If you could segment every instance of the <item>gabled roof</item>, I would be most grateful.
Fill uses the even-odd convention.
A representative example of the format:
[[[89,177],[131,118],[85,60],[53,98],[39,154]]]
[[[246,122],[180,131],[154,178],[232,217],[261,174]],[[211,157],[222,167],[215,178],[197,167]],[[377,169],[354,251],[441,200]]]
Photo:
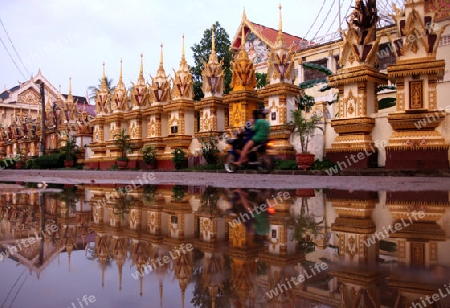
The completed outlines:
[[[84,108],[89,115],[96,116],[96,110],[94,105],[79,103],[77,105],[77,109],[81,111]]]
[[[255,23],[252,22],[247,19],[244,12],[241,23],[231,43],[231,49],[236,50],[240,48],[241,44],[241,30],[244,26],[244,34],[246,38],[250,32],[254,34],[259,39],[270,48],[273,48],[275,42],[278,35],[278,30]],[[282,32],[285,41],[288,48],[294,46],[295,51],[301,48],[301,42],[308,42],[300,37],[289,34],[285,32]]]
[[[5,99],[9,97],[9,92],[14,92],[20,88],[20,86],[18,85],[8,90],[6,90],[2,93],[0,93],[0,97],[1,99]]]
[[[88,104],[86,97],[72,95],[72,96],[74,100],[75,101],[79,104],[83,105],[84,104]],[[62,94],[62,96],[66,99],[68,98],[68,94]]]

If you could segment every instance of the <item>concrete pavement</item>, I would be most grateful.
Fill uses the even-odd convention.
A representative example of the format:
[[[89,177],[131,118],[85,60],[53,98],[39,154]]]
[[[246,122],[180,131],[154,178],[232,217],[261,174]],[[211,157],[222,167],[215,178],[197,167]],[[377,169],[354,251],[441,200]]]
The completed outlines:
[[[207,185],[230,188],[268,188],[283,189],[306,188],[332,188],[354,190],[418,191],[435,190],[450,190],[450,177],[433,177],[415,176],[411,177],[397,176],[338,176],[316,175],[268,174],[257,174],[237,173],[233,174],[212,172],[173,172],[143,171],[103,171],[81,170],[39,170],[31,169],[21,170],[8,169],[0,171],[0,182],[40,182],[66,184],[115,184],[119,185],[134,184],[138,185],[147,184],[171,184],[201,186]]]

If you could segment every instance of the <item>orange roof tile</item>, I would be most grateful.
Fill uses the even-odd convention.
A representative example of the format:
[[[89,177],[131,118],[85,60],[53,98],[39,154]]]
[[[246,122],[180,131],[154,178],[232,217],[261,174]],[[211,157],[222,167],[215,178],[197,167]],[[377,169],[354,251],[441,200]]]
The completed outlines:
[[[244,31],[246,37],[249,32],[253,32],[256,36],[267,43],[270,43],[270,46],[274,44],[278,35],[278,30],[271,28],[246,20],[245,21],[245,27]],[[284,40],[285,38],[286,46],[289,47],[295,45],[297,46],[296,50],[300,49],[300,42],[308,42],[300,37],[296,36],[283,32]],[[239,27],[238,33],[235,38],[231,45],[233,49],[239,49],[241,45],[241,32]]]

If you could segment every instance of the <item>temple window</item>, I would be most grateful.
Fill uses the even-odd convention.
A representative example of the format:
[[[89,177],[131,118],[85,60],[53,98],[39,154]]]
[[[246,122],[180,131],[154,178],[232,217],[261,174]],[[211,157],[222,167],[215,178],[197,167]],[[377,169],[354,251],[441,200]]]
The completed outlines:
[[[318,71],[320,70],[304,68],[304,80],[302,81],[306,81],[314,79],[326,78],[327,77],[326,73],[322,72]],[[321,65],[325,67],[327,67],[328,60],[326,58],[316,61],[308,61],[308,62]]]
[[[443,46],[448,45],[450,44],[450,35],[444,35],[446,36],[442,36],[440,42],[439,41],[439,46]]]
[[[387,69],[388,65],[397,63],[396,62],[396,57],[394,53],[390,43],[386,43],[384,44],[380,44],[378,53],[379,61],[379,69],[382,71]]]

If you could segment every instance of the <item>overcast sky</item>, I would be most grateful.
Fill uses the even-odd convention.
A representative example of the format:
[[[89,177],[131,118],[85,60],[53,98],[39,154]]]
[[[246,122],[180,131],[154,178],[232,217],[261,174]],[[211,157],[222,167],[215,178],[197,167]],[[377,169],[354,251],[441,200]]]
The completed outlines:
[[[6,85],[8,89],[29,78],[30,74],[35,75],[40,68],[46,78],[56,87],[61,86],[63,94],[68,92],[69,77],[72,77],[73,94],[82,96],[86,94],[87,87],[98,84],[98,80],[101,76],[102,62],[106,62],[106,74],[116,86],[118,80],[120,59],[123,58],[123,77],[127,87],[137,80],[139,69],[140,53],[144,54],[144,77],[149,80],[149,74],[155,76],[159,63],[160,44],[164,44],[164,67],[167,74],[174,75],[173,69],[177,70],[181,57],[182,35],[185,34],[185,51],[188,64],[193,65],[191,47],[200,41],[205,30],[218,21],[227,32],[232,40],[239,26],[244,8],[250,21],[274,28],[278,28],[279,13],[278,6],[281,1],[239,0],[110,0],[0,0],[0,17],[9,37],[0,23],[0,37],[19,68],[18,70],[2,44],[0,48],[0,93]],[[332,25],[333,21],[338,14],[337,0],[281,0],[283,19],[283,31],[304,38],[313,23],[323,3],[325,4],[318,19],[306,38],[311,40],[318,31],[318,36],[337,30],[337,21]],[[352,0],[342,0],[342,17],[346,14]],[[325,18],[330,10],[329,18]],[[21,59],[17,57],[16,50]]]

